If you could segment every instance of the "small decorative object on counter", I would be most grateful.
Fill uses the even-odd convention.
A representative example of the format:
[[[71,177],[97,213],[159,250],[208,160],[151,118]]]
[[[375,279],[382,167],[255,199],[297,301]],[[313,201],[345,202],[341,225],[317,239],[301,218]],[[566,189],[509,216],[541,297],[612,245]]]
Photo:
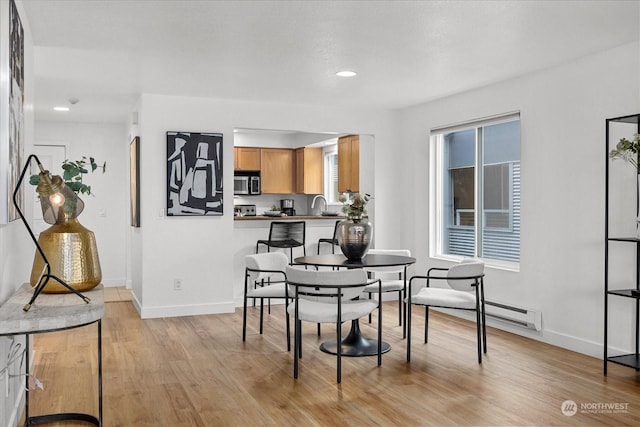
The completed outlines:
[[[363,196],[358,193],[348,192],[340,196],[339,200],[343,203],[342,212],[348,217],[338,225],[337,236],[338,242],[342,252],[350,260],[360,260],[365,256],[370,246],[373,234],[373,228],[370,222],[365,218],[366,212],[366,206],[371,197],[368,193]]]
[[[629,140],[622,137],[616,146],[616,148],[610,151],[609,155],[611,159],[623,159],[632,165],[636,171],[636,215],[635,219],[636,225],[636,237],[640,239],[640,171],[639,167],[640,155],[640,134],[635,134],[633,139]]]
[[[281,211],[277,206],[273,205],[272,205],[271,209],[267,211],[264,212],[265,217],[266,216],[277,217],[282,216],[282,212]]]

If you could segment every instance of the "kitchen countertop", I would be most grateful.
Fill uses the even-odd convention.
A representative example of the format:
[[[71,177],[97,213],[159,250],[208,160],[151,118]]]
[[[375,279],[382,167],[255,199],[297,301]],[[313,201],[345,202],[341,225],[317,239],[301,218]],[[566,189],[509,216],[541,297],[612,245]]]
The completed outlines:
[[[234,221],[241,221],[264,220],[333,220],[331,219],[337,220],[346,219],[346,216],[333,216],[311,215],[280,216],[273,216],[258,215],[254,216],[234,216]]]

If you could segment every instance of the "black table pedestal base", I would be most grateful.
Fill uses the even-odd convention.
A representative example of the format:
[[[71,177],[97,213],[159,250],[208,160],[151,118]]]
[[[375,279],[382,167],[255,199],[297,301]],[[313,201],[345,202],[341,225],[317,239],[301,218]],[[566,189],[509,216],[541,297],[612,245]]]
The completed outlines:
[[[342,356],[353,357],[376,356],[378,353],[378,341],[365,338],[361,333],[358,320],[353,320],[352,323],[351,329],[347,337],[342,340]],[[337,353],[337,347],[336,340],[334,340],[325,342],[320,345],[320,348],[323,352],[336,355]],[[391,347],[387,342],[382,342],[381,354],[390,351]]]

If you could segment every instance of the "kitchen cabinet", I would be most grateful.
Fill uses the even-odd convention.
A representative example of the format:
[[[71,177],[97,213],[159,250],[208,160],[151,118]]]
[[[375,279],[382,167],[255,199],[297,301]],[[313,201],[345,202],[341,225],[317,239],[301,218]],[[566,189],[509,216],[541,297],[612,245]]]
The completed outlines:
[[[359,135],[350,135],[338,139],[338,190],[340,193],[348,191],[359,192]]]
[[[295,193],[300,194],[323,194],[323,161],[322,148],[308,147],[295,149]]]
[[[261,149],[253,147],[234,147],[234,170],[259,171],[261,167]]]
[[[294,151],[290,149],[262,148],[260,155],[261,185],[263,194],[289,194],[293,193]]]

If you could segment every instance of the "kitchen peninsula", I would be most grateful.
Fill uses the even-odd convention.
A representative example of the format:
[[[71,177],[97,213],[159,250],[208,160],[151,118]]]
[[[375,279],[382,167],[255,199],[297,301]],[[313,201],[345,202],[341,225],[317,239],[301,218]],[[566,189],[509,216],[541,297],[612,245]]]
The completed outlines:
[[[256,244],[259,239],[266,239],[269,234],[271,221],[302,220],[306,221],[305,252],[300,248],[294,248],[294,257],[317,254],[318,242],[319,238],[328,238],[332,237],[336,221],[342,221],[344,217],[312,215],[301,215],[277,217],[261,216],[242,216],[234,217],[233,245],[234,255],[234,300],[238,306],[242,304],[244,277],[245,259],[246,255],[254,254],[256,250]],[[331,254],[330,245],[322,245],[321,254]],[[278,303],[275,299],[271,304]],[[261,252],[267,250],[261,249]]]

